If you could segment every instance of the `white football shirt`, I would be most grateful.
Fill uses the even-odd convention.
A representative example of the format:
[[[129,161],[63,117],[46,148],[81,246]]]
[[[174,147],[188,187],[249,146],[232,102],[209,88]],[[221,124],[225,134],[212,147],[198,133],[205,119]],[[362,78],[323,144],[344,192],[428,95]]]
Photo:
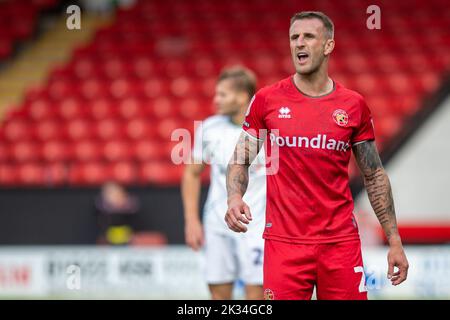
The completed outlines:
[[[227,208],[226,172],[229,161],[233,155],[236,144],[240,135],[243,131],[240,125],[234,124],[228,116],[216,115],[203,120],[202,125],[196,128],[194,146],[192,154],[195,162],[203,162],[211,165],[211,172],[210,185],[207,198],[204,209],[204,216],[203,221],[206,228],[210,228],[218,232],[231,232],[224,220]],[[266,201],[266,180],[265,157],[264,150],[260,150],[258,155],[252,164],[249,169],[249,184],[243,199],[250,208],[253,219],[247,227],[249,233],[256,232],[262,234],[264,229]]]

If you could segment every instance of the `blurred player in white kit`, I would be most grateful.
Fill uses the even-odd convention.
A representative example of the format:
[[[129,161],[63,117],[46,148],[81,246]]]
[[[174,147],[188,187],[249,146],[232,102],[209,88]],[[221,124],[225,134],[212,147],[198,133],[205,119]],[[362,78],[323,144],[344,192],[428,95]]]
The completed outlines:
[[[233,287],[236,280],[242,280],[245,284],[246,299],[263,299],[263,255],[264,241],[262,237],[265,221],[266,174],[263,149],[250,167],[250,182],[244,199],[252,210],[252,221],[246,233],[235,233],[230,231],[224,220],[224,214],[227,210],[226,174],[227,166],[242,130],[242,126],[247,108],[256,90],[256,77],[250,70],[238,66],[223,70],[217,81],[214,99],[217,114],[206,119],[196,131],[191,163],[186,165],[181,185],[185,220],[185,242],[195,251],[202,249],[205,255],[205,274],[212,299],[223,300],[232,299]],[[211,175],[209,191],[204,209],[203,224],[201,220],[199,207],[201,187],[201,173],[209,163],[211,167]]]

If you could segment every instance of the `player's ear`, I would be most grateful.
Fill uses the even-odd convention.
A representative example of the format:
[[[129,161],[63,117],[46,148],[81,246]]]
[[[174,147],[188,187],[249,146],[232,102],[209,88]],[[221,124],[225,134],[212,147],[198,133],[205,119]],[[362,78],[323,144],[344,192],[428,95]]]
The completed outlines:
[[[335,43],[334,39],[330,39],[332,38],[326,40],[324,50],[324,55],[327,56],[333,51],[335,44]]]

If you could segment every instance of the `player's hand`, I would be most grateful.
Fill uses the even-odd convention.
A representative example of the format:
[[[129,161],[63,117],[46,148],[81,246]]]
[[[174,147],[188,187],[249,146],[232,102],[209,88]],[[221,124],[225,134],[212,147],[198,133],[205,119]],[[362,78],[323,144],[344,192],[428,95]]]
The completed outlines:
[[[387,276],[389,280],[391,280],[392,285],[396,286],[406,280],[408,272],[409,264],[403,249],[402,244],[398,245],[391,245],[388,254],[388,274]],[[397,267],[398,269],[395,273],[394,271],[394,267]]]
[[[195,251],[199,250],[204,244],[204,236],[203,227],[200,221],[196,220],[192,220],[194,221],[187,221],[185,227],[185,243]]]
[[[225,221],[231,230],[237,232],[246,232],[248,228],[244,225],[249,223],[252,219],[252,217],[248,205],[243,201],[241,197],[237,197],[231,198],[233,199],[228,199],[228,209],[225,216]]]

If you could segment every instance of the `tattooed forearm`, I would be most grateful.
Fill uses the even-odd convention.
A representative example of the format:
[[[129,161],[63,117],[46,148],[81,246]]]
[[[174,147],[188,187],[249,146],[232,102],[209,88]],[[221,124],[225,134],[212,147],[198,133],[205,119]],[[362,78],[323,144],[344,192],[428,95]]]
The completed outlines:
[[[246,192],[249,180],[248,173],[248,167],[243,165],[233,164],[229,164],[227,174],[227,190],[228,198],[238,195],[242,197]]]
[[[226,182],[228,198],[230,198],[235,195],[243,196],[245,194],[249,181],[248,168],[255,158],[261,146],[259,142],[250,138],[246,133],[242,133],[238,141],[233,155],[228,165],[226,178]]]
[[[353,151],[359,167],[365,177],[372,174],[376,169],[382,168],[382,164],[377,150],[374,141],[365,141],[354,146]]]
[[[364,182],[371,205],[385,233],[387,239],[398,235],[397,225],[394,204],[390,182],[388,177],[382,165],[374,141],[368,141],[357,145],[353,149],[358,164],[364,177]]]
[[[397,234],[397,228],[394,205],[390,182],[384,170],[381,168],[376,170],[371,174],[364,176],[365,185],[371,205],[379,221],[383,228],[388,239],[394,234]]]

